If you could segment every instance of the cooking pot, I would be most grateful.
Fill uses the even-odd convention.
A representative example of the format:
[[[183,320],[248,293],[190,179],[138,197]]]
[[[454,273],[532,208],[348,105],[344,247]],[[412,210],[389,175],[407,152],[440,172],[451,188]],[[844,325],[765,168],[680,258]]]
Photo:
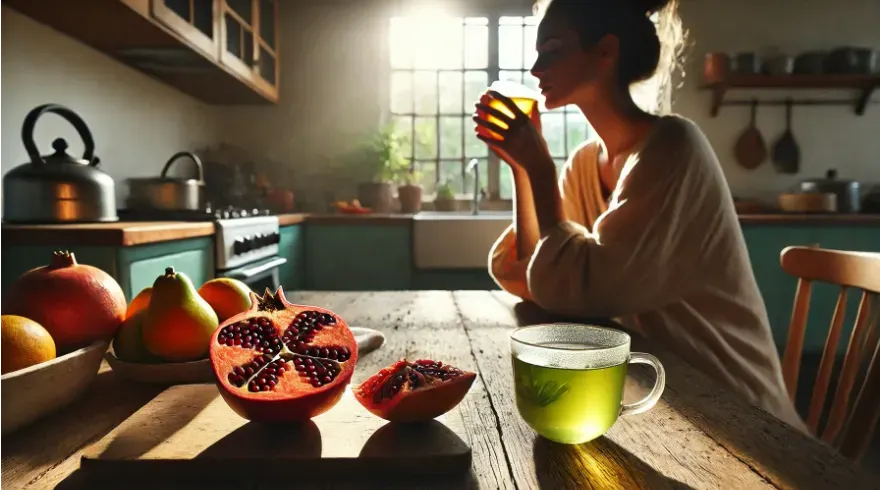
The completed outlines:
[[[136,178],[128,179],[129,191],[128,204],[129,208],[172,210],[204,210],[204,172],[202,163],[198,156],[191,152],[183,151],[175,154],[167,161],[158,178]],[[174,163],[184,157],[189,157],[197,166],[197,179],[185,179],[168,177],[167,173]]]
[[[826,179],[811,179],[805,180],[800,183],[800,189],[802,192],[817,193],[834,193],[837,197],[837,211],[843,213],[858,213],[860,210],[860,186],[858,181],[837,178],[837,170],[831,169],[826,172]]]
[[[12,169],[3,176],[3,218],[6,223],[63,223],[108,222],[117,221],[114,181],[109,175],[98,169],[99,159],[94,153],[95,147],[91,132],[83,120],[72,109],[56,104],[45,104],[32,109],[26,116],[22,129],[22,139],[30,161]],[[52,144],[54,153],[41,157],[33,139],[34,128],[39,117],[47,113],[57,114],[73,125],[83,142],[85,148],[81,160],[65,153],[69,144],[62,138],[55,139]]]

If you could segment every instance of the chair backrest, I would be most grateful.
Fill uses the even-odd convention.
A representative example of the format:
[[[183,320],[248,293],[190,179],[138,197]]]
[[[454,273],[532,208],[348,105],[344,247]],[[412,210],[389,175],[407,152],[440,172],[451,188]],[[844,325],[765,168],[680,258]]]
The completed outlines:
[[[783,375],[789,395],[794,401],[803,347],[812,285],[814,281],[839,285],[841,289],[828,333],[811,399],[807,424],[814,434],[840,451],[844,456],[859,461],[866,451],[880,417],[880,345],[877,325],[880,314],[880,254],[824,249],[813,247],[794,246],[785,248],[781,254],[781,266],[785,272],[798,278],[787,342],[782,361]],[[845,315],[847,292],[850,288],[862,291],[859,307],[826,423],[822,433],[818,434],[818,426],[824,407]],[[855,401],[850,408],[851,395],[860,370],[866,360],[870,362]]]

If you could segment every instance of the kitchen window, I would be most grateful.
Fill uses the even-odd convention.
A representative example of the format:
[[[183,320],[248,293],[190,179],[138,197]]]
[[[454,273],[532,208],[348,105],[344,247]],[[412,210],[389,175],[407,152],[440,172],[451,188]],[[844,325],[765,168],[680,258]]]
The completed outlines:
[[[537,90],[537,80],[528,72],[537,57],[535,45],[538,18],[531,16],[467,16],[459,17],[424,15],[416,17],[393,17],[390,21],[390,115],[397,129],[410,143],[403,151],[418,172],[427,197],[431,198],[439,182],[448,182],[457,195],[471,197],[474,174],[465,170],[472,157],[480,160],[481,187],[487,190],[491,199],[506,200],[512,198],[512,185],[509,167],[498,160],[474,134],[472,116],[475,100],[496,79],[517,81]],[[570,106],[542,113],[543,132],[557,167],[561,167],[572,150],[590,134],[590,127],[576,107]]]

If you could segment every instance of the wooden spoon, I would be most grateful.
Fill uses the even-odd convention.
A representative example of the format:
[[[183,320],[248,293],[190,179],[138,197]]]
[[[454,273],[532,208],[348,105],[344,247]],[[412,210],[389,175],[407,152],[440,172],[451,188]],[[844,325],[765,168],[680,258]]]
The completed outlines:
[[[787,173],[791,174],[799,172],[800,151],[791,129],[792,105],[792,99],[786,99],[786,129],[782,136],[778,139],[773,148],[773,159],[776,170],[781,173]]]
[[[735,155],[736,159],[740,165],[747,169],[753,169],[759,166],[767,158],[767,151],[765,142],[761,134],[756,125],[756,114],[758,102],[754,99],[751,104],[751,113],[749,126],[739,137],[735,145]]]

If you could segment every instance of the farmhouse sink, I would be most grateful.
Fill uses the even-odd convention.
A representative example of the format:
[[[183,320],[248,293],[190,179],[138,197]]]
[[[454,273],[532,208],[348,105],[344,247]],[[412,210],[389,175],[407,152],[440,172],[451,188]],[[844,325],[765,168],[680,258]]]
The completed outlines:
[[[491,248],[503,231],[511,224],[512,211],[481,211],[475,216],[469,211],[447,212],[432,211],[418,213],[414,216],[413,229],[413,257],[415,268],[420,269],[486,269],[488,265],[488,255]]]

